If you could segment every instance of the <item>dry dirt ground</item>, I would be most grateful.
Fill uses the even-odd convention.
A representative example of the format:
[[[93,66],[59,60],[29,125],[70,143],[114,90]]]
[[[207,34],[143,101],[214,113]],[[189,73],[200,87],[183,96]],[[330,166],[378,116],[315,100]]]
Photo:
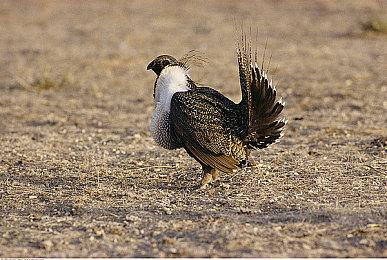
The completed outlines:
[[[363,24],[374,19],[387,19],[387,1],[92,1],[3,1],[0,7],[0,257],[387,257],[387,49],[385,33],[366,30]],[[267,42],[265,66],[271,56],[270,75],[278,85],[277,90],[287,103],[284,114],[289,121],[283,140],[268,149],[254,152],[250,158],[256,165],[238,171],[234,174],[221,174],[219,181],[204,190],[193,189],[199,182],[200,166],[182,150],[168,151],[157,147],[150,136],[149,128],[153,107],[152,93],[155,74],[144,69],[155,56],[165,53],[180,57],[191,50],[199,50],[208,62],[191,69],[193,79],[217,89],[235,101],[240,98],[235,49],[239,26],[243,21],[245,27],[258,28],[257,44],[261,58]]]

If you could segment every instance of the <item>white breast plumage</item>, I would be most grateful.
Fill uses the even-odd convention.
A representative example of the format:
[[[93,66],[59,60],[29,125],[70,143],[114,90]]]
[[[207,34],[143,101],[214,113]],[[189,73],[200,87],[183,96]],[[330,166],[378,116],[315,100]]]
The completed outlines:
[[[168,66],[161,71],[160,75],[157,80],[155,94],[155,107],[160,106],[162,107],[164,111],[169,112],[170,108],[171,99],[174,93],[188,91],[189,89],[187,85],[187,80],[188,72],[186,69],[179,66]]]
[[[168,149],[172,149],[177,148],[181,146],[177,140],[173,140],[170,131],[170,120],[169,116],[171,101],[173,94],[177,92],[184,92],[189,90],[187,83],[187,79],[188,73],[187,69],[183,68],[179,66],[166,66],[161,72],[158,78],[156,83],[155,96],[155,111],[153,114],[151,124],[151,132],[152,136],[156,143],[164,148]]]

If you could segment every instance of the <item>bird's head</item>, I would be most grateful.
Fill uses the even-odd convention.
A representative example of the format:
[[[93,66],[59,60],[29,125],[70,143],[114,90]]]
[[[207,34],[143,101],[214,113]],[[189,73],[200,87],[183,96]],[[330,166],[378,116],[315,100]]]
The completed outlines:
[[[166,66],[171,65],[183,65],[178,60],[171,56],[167,55],[162,55],[157,57],[154,60],[148,64],[147,69],[147,70],[151,69],[159,76],[161,72]]]

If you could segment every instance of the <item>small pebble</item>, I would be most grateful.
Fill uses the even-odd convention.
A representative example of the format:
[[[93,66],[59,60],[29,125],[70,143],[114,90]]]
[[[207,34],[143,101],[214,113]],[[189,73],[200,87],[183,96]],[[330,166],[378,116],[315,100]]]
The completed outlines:
[[[51,250],[54,245],[52,241],[50,240],[45,240],[40,243],[40,248],[48,250]]]

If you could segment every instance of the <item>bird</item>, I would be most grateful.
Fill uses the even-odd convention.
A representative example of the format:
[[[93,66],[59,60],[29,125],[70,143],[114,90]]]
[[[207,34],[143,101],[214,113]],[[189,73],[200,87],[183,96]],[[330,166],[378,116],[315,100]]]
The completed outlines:
[[[237,57],[242,98],[237,104],[216,90],[205,86],[199,86],[191,78],[186,62],[165,54],[158,56],[148,64],[147,70],[152,70],[156,75],[153,94],[155,108],[151,121],[151,135],[156,144],[166,149],[175,149],[182,148],[202,166],[202,177],[199,187],[203,188],[217,179],[218,172],[231,173],[245,165],[252,150],[265,148],[278,141],[283,134],[284,127],[287,122],[284,118],[278,119],[285,105],[281,97],[277,102],[276,95],[277,90],[272,81],[268,79],[268,72],[264,70],[262,61],[261,70],[257,63],[257,48],[253,54],[251,43],[246,41],[246,35],[242,35],[242,40],[237,46]]]

